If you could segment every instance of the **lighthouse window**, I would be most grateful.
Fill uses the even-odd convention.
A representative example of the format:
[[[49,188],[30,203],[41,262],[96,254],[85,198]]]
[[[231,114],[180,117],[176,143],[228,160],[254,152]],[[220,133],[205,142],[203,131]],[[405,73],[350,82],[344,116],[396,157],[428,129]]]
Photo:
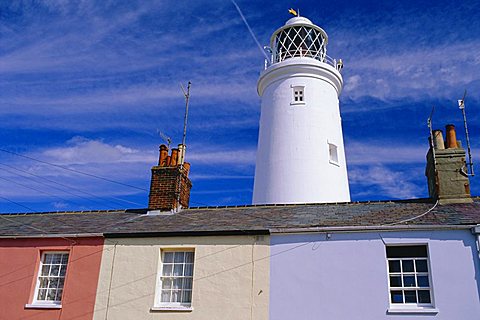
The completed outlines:
[[[337,147],[335,144],[329,143],[328,142],[329,150],[329,162],[333,164],[338,165],[338,156]]]
[[[293,91],[293,95],[292,104],[303,104],[305,103],[304,94],[304,87],[302,86],[296,86],[292,87]]]

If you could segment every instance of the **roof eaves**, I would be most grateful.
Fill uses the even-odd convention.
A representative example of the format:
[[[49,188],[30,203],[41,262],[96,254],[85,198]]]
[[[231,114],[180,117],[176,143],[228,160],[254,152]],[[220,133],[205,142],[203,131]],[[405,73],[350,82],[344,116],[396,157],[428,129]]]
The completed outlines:
[[[159,237],[167,237],[190,236],[220,236],[225,235],[229,236],[234,235],[268,235],[270,230],[264,229],[255,229],[253,230],[224,230],[202,231],[182,231],[160,232],[120,232],[104,233],[104,238],[136,238]]]
[[[470,229],[478,225],[476,224],[469,224],[447,225],[408,225],[393,225],[363,226],[345,226],[323,227],[289,228],[273,228],[269,230],[270,234],[281,234],[304,233],[311,233],[334,232],[344,233],[349,232],[364,232],[387,231],[410,231],[433,230],[463,230]]]

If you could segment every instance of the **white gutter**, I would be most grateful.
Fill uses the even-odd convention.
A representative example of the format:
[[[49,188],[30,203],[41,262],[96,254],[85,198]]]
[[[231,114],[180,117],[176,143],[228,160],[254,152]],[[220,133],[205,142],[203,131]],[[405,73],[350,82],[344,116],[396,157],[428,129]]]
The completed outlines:
[[[427,230],[461,230],[470,229],[474,227],[478,228],[478,232],[480,233],[480,225],[387,225],[383,226],[357,226],[335,227],[318,227],[296,228],[275,228],[269,229],[271,234],[282,233],[301,233],[324,232],[361,232],[384,231],[397,231],[406,230],[410,231]]]

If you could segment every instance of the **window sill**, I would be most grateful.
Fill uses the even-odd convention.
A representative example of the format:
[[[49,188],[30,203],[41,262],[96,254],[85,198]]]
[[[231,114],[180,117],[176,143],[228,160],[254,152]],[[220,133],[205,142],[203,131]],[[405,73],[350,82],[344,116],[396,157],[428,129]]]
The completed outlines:
[[[340,167],[340,164],[337,162],[330,160],[329,159],[329,163],[338,167]]]
[[[151,307],[150,311],[155,312],[170,312],[168,311],[175,312],[189,312],[193,311],[193,307],[172,306],[153,306],[155,307]]]
[[[35,303],[33,304],[26,304],[24,308],[27,309],[61,309],[63,305],[59,304],[45,304]]]
[[[387,314],[436,314],[440,311],[439,310],[435,308],[391,308],[387,309]]]

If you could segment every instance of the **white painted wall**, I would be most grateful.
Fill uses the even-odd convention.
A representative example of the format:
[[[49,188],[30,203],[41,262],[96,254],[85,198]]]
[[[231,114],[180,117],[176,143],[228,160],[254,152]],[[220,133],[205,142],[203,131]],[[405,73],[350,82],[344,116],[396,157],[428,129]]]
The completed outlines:
[[[338,96],[342,88],[343,81],[339,72],[329,65],[310,58],[290,58],[267,68],[261,75],[258,84],[258,92],[262,100],[253,199],[253,204],[286,203],[306,203],[349,202],[350,198]],[[290,104],[293,100],[293,86],[304,86],[304,104]],[[330,164],[328,143],[336,144],[338,153],[338,164]]]

